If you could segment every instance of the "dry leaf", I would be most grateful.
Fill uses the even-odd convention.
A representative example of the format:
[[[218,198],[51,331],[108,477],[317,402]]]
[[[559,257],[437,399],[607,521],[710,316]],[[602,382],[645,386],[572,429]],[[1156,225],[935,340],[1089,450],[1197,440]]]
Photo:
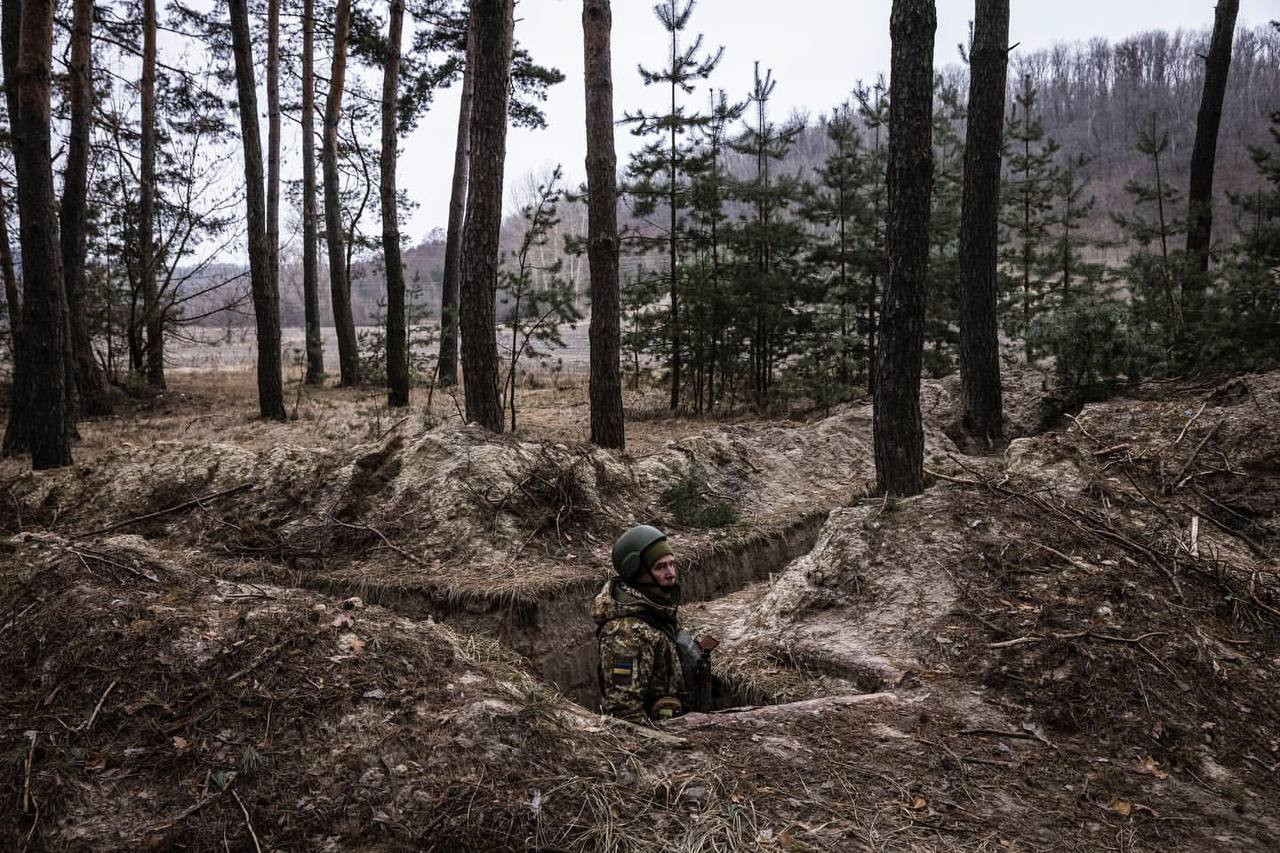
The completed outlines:
[[[911,810],[920,810],[926,808],[928,804],[927,800],[923,797],[919,795],[913,795],[910,806]]]
[[[183,736],[174,736],[172,740],[174,747],[177,751],[184,751],[188,748],[189,742]]]
[[[1120,798],[1114,798],[1109,806],[1112,810],[1123,816],[1128,817],[1133,813],[1133,803]]]
[[[1149,775],[1161,780],[1169,778],[1168,773],[1160,769],[1159,765],[1151,756],[1147,756],[1139,761],[1133,770],[1138,773]]]

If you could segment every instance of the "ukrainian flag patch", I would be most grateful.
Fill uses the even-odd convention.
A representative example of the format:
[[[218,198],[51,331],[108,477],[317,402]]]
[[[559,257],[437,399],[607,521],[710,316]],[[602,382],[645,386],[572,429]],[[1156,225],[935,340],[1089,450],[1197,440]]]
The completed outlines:
[[[612,682],[615,686],[626,686],[631,683],[633,675],[633,659],[629,657],[621,657],[616,659],[611,670]]]

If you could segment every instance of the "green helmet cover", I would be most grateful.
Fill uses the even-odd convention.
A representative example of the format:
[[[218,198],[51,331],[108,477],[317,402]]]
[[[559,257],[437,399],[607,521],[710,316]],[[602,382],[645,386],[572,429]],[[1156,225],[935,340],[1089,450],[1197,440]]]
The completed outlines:
[[[661,530],[649,525],[639,525],[626,530],[616,541],[612,550],[612,564],[616,573],[625,580],[629,581],[644,569],[642,554],[650,546],[657,542],[666,540],[666,536]]]

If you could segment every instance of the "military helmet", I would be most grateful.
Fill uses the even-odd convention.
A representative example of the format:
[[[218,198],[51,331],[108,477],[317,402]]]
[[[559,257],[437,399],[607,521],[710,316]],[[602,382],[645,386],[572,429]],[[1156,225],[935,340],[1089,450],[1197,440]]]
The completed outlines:
[[[666,536],[661,530],[649,525],[639,525],[626,530],[616,541],[612,550],[612,564],[614,569],[621,578],[628,581],[645,569],[642,554],[652,545],[666,540]]]

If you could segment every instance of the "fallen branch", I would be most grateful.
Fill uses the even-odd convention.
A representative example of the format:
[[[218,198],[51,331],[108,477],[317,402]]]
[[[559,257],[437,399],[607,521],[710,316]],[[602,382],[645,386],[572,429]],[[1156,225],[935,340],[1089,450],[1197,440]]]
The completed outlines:
[[[1199,409],[1195,413],[1187,422],[1183,427],[1178,437],[1171,447],[1177,447],[1180,442],[1182,441],[1191,425],[1198,419],[1208,403],[1202,403]]]
[[[1186,482],[1188,473],[1198,457],[1201,451],[1208,442],[1216,433],[1223,424],[1223,420],[1218,420],[1197,445],[1190,457],[1180,470],[1178,474],[1174,479],[1171,486],[1166,487],[1165,493],[1170,494]]]
[[[381,531],[365,523],[355,524],[344,522],[331,515],[327,515],[328,520],[338,525],[349,529],[360,530],[373,533],[381,539],[384,545],[420,567],[428,569],[432,568],[428,563],[395,544]]]
[[[155,833],[168,829],[200,810],[212,802],[222,797],[225,792],[225,789],[203,798],[168,820],[148,827],[147,833]]]
[[[30,778],[36,744],[39,736],[39,732],[33,732],[25,761],[23,789],[22,790],[22,811],[24,815],[30,813],[30,804],[32,798],[30,792]]]
[[[262,853],[258,838],[251,822],[249,814],[245,806],[236,791],[232,790],[232,794],[239,807],[243,814],[246,826],[253,841],[254,847],[257,853]]]
[[[108,696],[118,684],[119,678],[112,681],[101,696],[85,724],[81,727],[86,733],[91,730],[93,724],[105,701]]]
[[[135,523],[174,513],[193,506],[197,506],[206,501],[223,497],[253,488],[253,483],[243,483],[234,487],[193,499],[153,512],[129,518],[104,527],[72,534],[75,538],[81,538],[96,535],[114,530]]]
[[[782,720],[799,715],[817,715],[843,706],[873,704],[897,705],[900,701],[894,693],[880,692],[881,693],[841,695],[768,706],[752,706],[709,713],[690,713],[663,724],[667,730],[684,730],[728,726],[746,722],[766,722]]]

